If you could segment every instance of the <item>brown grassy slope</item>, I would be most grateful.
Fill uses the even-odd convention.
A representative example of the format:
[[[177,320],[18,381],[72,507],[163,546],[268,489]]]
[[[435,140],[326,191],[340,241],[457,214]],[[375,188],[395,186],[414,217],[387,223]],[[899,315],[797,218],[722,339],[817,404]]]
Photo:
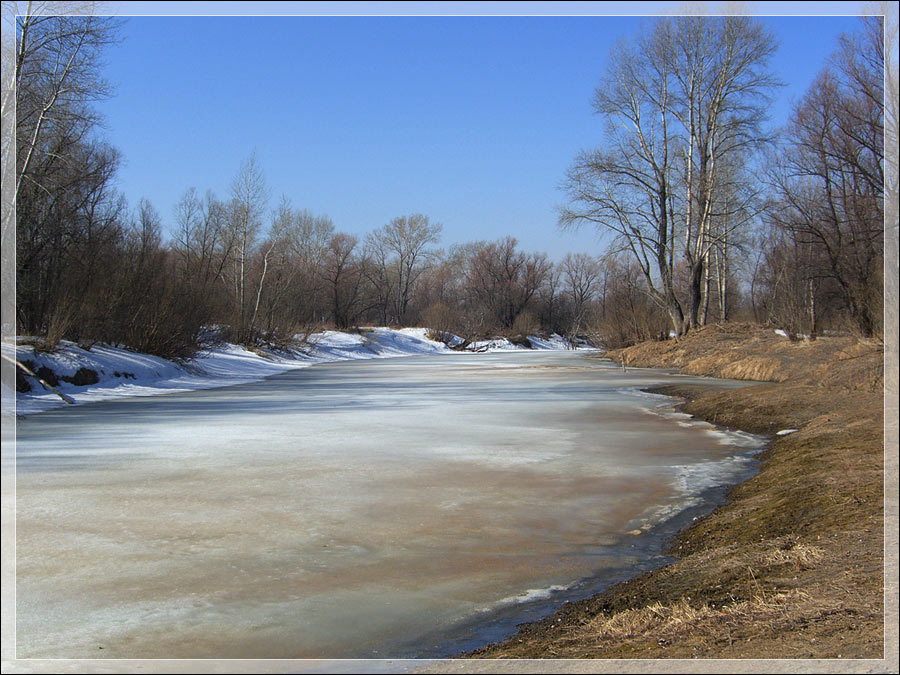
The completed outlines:
[[[678,341],[646,343],[607,355],[634,367],[678,368],[684,373],[774,382],[736,390],[712,392],[700,387],[667,387],[661,392],[686,398],[684,411],[721,425],[764,434],[791,428],[799,431],[775,438],[762,456],[759,474],[730,491],[727,503],[680,534],[670,549],[678,561],[580,602],[567,604],[551,618],[522,626],[518,634],[501,644],[489,646],[470,655],[483,658],[881,658],[883,653],[883,351],[880,344],[839,337],[794,343],[756,326],[706,327]]]

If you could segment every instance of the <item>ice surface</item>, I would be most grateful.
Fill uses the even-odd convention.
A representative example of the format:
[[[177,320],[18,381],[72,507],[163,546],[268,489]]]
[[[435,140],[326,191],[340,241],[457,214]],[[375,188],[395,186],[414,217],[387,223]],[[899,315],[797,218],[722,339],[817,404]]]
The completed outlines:
[[[537,601],[633,554],[635,522],[642,527],[693,504],[702,490],[746,471],[747,448],[738,437],[680,425],[660,407],[670,399],[640,395],[635,389],[672,380],[663,372],[630,370],[572,351],[502,351],[485,354],[440,353],[416,334],[375,331],[364,335],[324,334],[316,347],[358,353],[367,344],[383,355],[417,347],[437,352],[406,359],[338,360],[235,386],[68,406],[17,420],[18,649],[20,657],[95,657],[101,646],[104,657],[253,658],[383,657],[403,643],[481,613],[482,608]],[[234,349],[220,357],[254,369],[257,361]]]
[[[507,605],[522,604],[548,598],[555,593],[567,590],[570,586],[562,585],[553,585],[549,587],[538,589],[529,589],[515,596],[504,598],[496,602],[493,607],[481,609],[484,613],[493,609]]]

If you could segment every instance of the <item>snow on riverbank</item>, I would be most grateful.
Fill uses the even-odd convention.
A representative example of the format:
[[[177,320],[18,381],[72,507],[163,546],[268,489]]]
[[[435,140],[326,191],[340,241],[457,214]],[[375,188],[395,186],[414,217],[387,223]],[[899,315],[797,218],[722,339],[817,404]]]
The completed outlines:
[[[356,359],[365,359],[445,353],[455,353],[442,343],[428,339],[425,328],[388,329],[374,328],[355,333],[328,331],[312,335],[303,351],[257,353],[240,346],[226,343],[202,353],[186,364],[180,364],[158,357],[100,344],[87,351],[70,342],[63,342],[58,350],[52,353],[35,352],[33,346],[2,344],[3,354],[27,364],[36,372],[45,367],[61,380],[53,385],[77,404],[131,396],[145,396],[171,392],[213,388],[257,381],[274,374],[319,363]],[[29,377],[31,391],[16,393],[16,415],[31,414],[65,405],[64,401]],[[558,334],[547,338],[529,338],[535,349],[567,349],[567,344]],[[74,377],[80,368],[96,372],[98,382],[81,386],[61,379]],[[514,345],[503,337],[475,345],[490,351],[525,348]],[[3,391],[4,404],[13,398]]]

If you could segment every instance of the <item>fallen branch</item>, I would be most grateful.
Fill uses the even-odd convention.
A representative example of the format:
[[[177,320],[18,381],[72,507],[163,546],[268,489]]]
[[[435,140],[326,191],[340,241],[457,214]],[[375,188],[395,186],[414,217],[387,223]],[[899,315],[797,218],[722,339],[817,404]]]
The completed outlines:
[[[75,404],[74,399],[64,394],[46,382],[26,366],[16,359],[10,357],[5,354],[0,354],[4,360],[14,364],[18,368],[19,368],[27,375],[35,379],[47,390],[55,394],[64,401],[69,404]]]

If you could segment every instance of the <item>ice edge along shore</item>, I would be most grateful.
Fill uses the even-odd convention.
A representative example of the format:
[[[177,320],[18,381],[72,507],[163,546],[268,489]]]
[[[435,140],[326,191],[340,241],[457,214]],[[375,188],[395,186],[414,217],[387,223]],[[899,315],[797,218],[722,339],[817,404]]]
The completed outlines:
[[[184,365],[158,357],[98,343],[88,350],[65,340],[55,352],[36,352],[31,345],[2,343],[3,354],[22,362],[30,361],[35,371],[45,366],[58,377],[71,377],[82,367],[96,372],[98,382],[81,386],[63,381],[58,382],[57,389],[78,404],[128,397],[144,396],[228,386],[258,381],[275,374],[326,362],[446,353],[460,354],[443,343],[429,339],[425,328],[395,329],[378,327],[357,332],[326,331],[311,335],[303,350],[254,352],[238,345],[224,343],[202,352]],[[4,382],[2,396],[4,413],[12,413],[13,401],[16,415],[33,414],[67,405],[60,397],[44,388],[32,378],[28,378],[31,391],[13,393]],[[568,343],[559,335],[548,338],[529,337],[533,350],[568,349]],[[472,346],[488,351],[526,350],[503,337],[476,343]]]

